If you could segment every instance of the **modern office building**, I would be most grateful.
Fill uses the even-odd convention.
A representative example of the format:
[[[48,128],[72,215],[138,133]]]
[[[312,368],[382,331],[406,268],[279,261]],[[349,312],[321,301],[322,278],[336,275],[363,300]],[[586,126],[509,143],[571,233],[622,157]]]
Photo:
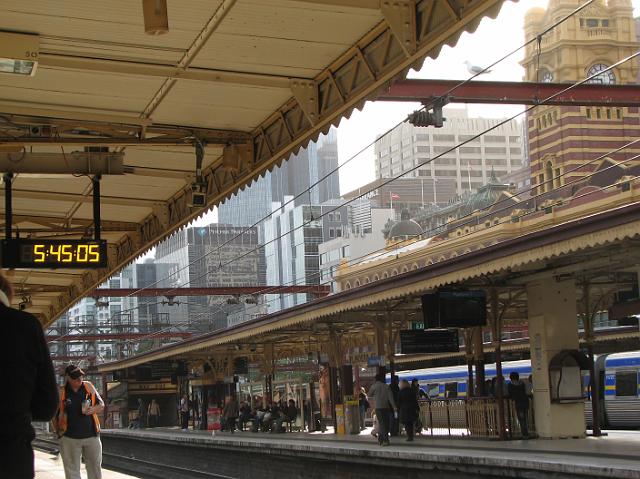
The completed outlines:
[[[155,264],[168,264],[169,287],[198,287],[253,286],[264,285],[265,278],[263,252],[258,240],[257,228],[242,228],[230,225],[212,224],[207,226],[186,228],[176,233],[157,246]],[[260,299],[242,297],[236,298],[225,296],[191,296],[189,297],[176,297],[181,317],[196,329],[209,330],[226,328],[228,314],[239,315],[248,319],[260,313]]]
[[[387,222],[395,222],[395,211],[391,209],[371,208],[371,204],[363,202],[357,210],[357,217],[354,213],[354,209],[350,205],[349,223],[341,237],[330,239],[317,246],[320,258],[320,282],[331,286],[332,292],[337,292],[337,286],[334,279],[337,271],[341,264],[356,264],[377,251],[381,251],[385,245],[384,229]],[[364,211],[368,205],[368,212]],[[357,222],[353,222],[355,218]]]
[[[541,106],[530,112],[527,118],[532,184],[535,188],[535,193],[566,197],[571,196],[580,185],[580,180],[598,169],[602,162],[598,158],[605,155],[625,169],[637,164],[640,160],[626,161],[631,157],[640,154],[640,146],[630,147],[615,153],[607,153],[638,138],[640,112],[637,107]],[[540,53],[534,43],[527,46],[522,64],[525,69],[525,81],[572,83],[592,76],[590,82],[605,85],[637,83],[639,70],[637,59],[625,62],[608,71],[610,66],[637,52],[639,45],[631,0],[597,0],[540,38]],[[530,10],[525,17],[525,35],[527,39],[534,37],[558,19],[570,14],[579,4],[578,0],[570,1],[550,0],[547,9],[537,8]]]
[[[441,196],[440,189],[444,184],[443,179],[454,180],[457,194],[475,190],[487,182],[493,170],[498,178],[522,167],[524,158],[522,122],[512,120],[477,138],[482,132],[501,123],[505,119],[469,118],[467,109],[446,108],[444,115],[446,119],[442,128],[424,127],[416,127],[408,123],[403,123],[377,140],[374,147],[376,178],[393,178],[397,177],[423,179],[429,182],[429,189],[435,185],[436,197]],[[468,143],[458,147],[463,141]]]
[[[348,227],[348,209],[339,199],[320,205],[305,205],[295,206],[291,203],[285,206],[274,204],[274,211],[270,218],[264,225],[264,244],[268,285],[305,285],[320,284],[320,267],[318,245],[328,240],[344,236]],[[267,296],[269,313],[306,302],[313,297],[307,294],[280,294]]]
[[[311,204],[320,204],[340,196],[338,172],[328,174],[338,168],[337,130],[332,127],[326,135],[320,135],[316,142],[311,142],[306,148],[302,148],[279,166],[275,168],[218,207],[218,219],[220,223],[238,226],[250,226],[257,223],[270,213],[272,202],[285,203],[285,197],[294,197],[302,192],[309,191],[294,200],[294,205]]]

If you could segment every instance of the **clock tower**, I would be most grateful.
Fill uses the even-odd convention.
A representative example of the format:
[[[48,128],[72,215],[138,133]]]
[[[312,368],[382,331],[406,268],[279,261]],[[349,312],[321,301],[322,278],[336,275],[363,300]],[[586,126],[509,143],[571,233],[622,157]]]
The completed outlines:
[[[596,0],[595,2],[550,31],[541,36],[540,40],[527,46],[522,64],[525,69],[525,82],[542,82],[572,83],[591,77],[591,82],[606,85],[636,83],[638,79],[638,59],[631,60],[611,70],[606,70],[612,65],[638,51],[639,46],[632,11],[631,0]],[[595,170],[600,162],[586,165],[589,161],[640,137],[640,115],[637,107],[540,106],[531,111],[527,117],[529,148],[533,194],[552,192],[560,187],[576,181]],[[568,15],[584,2],[580,0],[549,0],[548,9],[536,8],[528,11],[525,20],[525,39],[534,38],[556,21]],[[615,161],[624,161],[632,156],[640,154],[640,146],[623,150],[608,157]],[[558,196],[571,196],[580,185],[559,190]]]

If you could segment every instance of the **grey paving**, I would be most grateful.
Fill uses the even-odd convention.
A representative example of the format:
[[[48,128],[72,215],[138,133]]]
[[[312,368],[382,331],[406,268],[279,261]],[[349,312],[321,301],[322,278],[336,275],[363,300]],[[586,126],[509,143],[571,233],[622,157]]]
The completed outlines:
[[[178,443],[239,449],[269,448],[278,453],[324,455],[328,457],[374,458],[378,459],[389,458],[405,460],[412,463],[423,462],[427,465],[482,467],[490,468],[546,471],[550,473],[580,475],[585,477],[640,478],[640,462],[638,455],[640,448],[640,432],[610,431],[606,437],[595,438],[551,440],[489,441],[459,438],[453,439],[420,437],[413,443],[406,443],[403,437],[391,438],[391,447],[381,448],[370,434],[339,436],[328,433],[287,433],[281,434],[238,432],[234,434],[218,432],[214,435],[206,431],[193,431],[183,432],[178,429],[159,428],[148,430],[119,430],[105,431],[104,434],[144,438],[152,440],[162,439]]]

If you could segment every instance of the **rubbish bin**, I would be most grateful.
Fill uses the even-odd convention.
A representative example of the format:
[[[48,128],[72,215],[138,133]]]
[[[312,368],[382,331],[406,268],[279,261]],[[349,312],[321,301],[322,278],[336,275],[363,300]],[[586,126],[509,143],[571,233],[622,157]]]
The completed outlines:
[[[345,410],[345,428],[347,433],[352,434],[360,434],[359,400],[351,396],[344,396]]]
[[[343,435],[345,434],[345,409],[343,404],[336,404],[335,408],[337,429],[335,433]]]

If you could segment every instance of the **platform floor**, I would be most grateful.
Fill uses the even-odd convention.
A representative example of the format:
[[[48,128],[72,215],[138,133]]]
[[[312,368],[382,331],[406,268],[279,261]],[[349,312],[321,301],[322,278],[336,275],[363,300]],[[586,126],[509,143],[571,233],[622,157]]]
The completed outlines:
[[[35,463],[35,479],[63,479],[65,478],[62,461],[59,457],[40,451],[34,451]],[[137,477],[103,469],[102,479],[132,479]],[[82,478],[86,478],[86,472],[83,465],[81,469]]]
[[[591,477],[640,478],[640,431],[607,431],[607,436],[581,439],[493,441],[460,438],[450,439],[421,435],[412,443],[406,442],[403,436],[391,438],[391,447],[379,447],[376,439],[370,435],[370,428],[357,435],[340,436],[330,433],[308,433],[304,432],[282,433],[218,432],[192,431],[184,432],[177,428],[157,428],[157,429],[105,431],[105,434],[130,435],[147,439],[162,436],[167,440],[185,443],[204,443],[217,442],[228,447],[236,443],[238,447],[271,447],[275,450],[282,449],[362,456],[391,456],[430,461],[454,463],[464,461],[496,467],[516,468],[540,466],[557,474],[582,472]]]

